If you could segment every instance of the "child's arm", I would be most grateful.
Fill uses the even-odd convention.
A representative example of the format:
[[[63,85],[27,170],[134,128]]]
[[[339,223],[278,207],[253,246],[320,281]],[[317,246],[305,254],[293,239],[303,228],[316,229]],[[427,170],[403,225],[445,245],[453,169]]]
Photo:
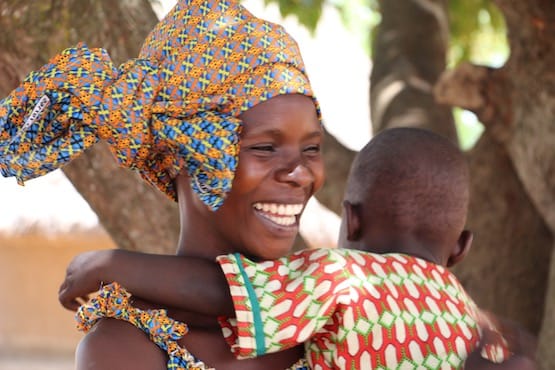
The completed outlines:
[[[59,290],[59,301],[66,308],[76,310],[80,305],[79,299],[86,299],[89,294],[97,291],[101,284],[107,284],[116,281],[126,288],[134,296],[166,306],[179,308],[188,311],[197,312],[212,316],[224,315],[229,316],[234,316],[233,304],[225,277],[217,263],[198,258],[189,257],[149,254],[119,250],[102,250],[83,253],[74,258],[68,266],[65,279]]]
[[[294,347],[312,338],[317,341],[333,341],[333,332],[321,329],[330,322],[339,305],[348,305],[352,298],[352,292],[350,279],[353,275],[353,266],[358,267],[356,260],[347,256],[357,251],[330,249],[313,249],[300,251],[273,261],[254,262],[239,254],[221,256],[217,258],[226,276],[234,302],[236,315],[235,320],[219,321],[224,329],[225,338],[236,358],[242,359],[255,357]],[[315,354],[319,361],[329,361],[327,359]]]

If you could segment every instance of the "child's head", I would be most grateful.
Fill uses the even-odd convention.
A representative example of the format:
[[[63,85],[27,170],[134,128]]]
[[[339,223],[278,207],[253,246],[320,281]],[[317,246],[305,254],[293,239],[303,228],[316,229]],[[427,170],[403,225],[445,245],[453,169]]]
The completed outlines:
[[[466,161],[460,150],[444,137],[422,129],[410,128],[392,128],[379,133],[359,152],[352,165],[344,199],[344,210],[339,243],[341,247],[366,250],[377,253],[399,252],[414,255],[444,265],[451,266],[462,259],[470,247],[472,234],[464,229],[469,199],[469,175]]]

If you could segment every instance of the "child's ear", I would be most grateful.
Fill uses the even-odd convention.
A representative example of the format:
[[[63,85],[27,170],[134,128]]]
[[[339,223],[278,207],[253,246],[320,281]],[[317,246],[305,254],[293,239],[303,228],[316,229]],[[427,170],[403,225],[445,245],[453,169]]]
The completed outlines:
[[[348,241],[356,241],[360,238],[361,232],[361,222],[360,207],[346,200],[343,203],[343,212],[345,219],[344,221],[346,225],[346,237]]]
[[[447,263],[447,267],[451,267],[463,260],[469,251],[473,240],[473,233],[468,230],[463,230],[460,235],[455,248],[452,252],[448,259]]]

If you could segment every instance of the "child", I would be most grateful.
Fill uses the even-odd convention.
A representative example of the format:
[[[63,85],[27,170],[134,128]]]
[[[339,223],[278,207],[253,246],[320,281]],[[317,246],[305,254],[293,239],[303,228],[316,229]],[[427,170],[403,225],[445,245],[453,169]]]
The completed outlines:
[[[118,281],[138,297],[193,311],[237,318],[221,321],[225,336],[237,356],[243,358],[257,356],[289,348],[304,342],[310,366],[314,369],[412,369],[461,368],[471,351],[475,369],[501,368],[512,369],[534,368],[533,361],[524,354],[513,356],[499,366],[476,356],[480,340],[480,312],[453,275],[445,269],[462,260],[470,248],[473,234],[464,229],[468,203],[468,172],[464,158],[457,148],[442,137],[421,129],[397,128],[379,133],[359,154],[353,164],[346,191],[340,238],[340,250],[306,250],[274,261],[254,262],[239,254],[218,257],[230,289],[216,268],[208,263],[184,257],[147,255],[117,250],[92,252],[79,256],[69,265],[66,278],[60,290],[60,301],[67,308],[77,308],[76,299],[94,291],[100,282]],[[127,307],[114,307],[98,312],[97,308],[109,302],[114,285],[108,285],[92,303],[81,308],[78,313],[81,326],[88,330],[98,318]],[[489,347],[484,355],[500,363],[508,356],[502,345]]]

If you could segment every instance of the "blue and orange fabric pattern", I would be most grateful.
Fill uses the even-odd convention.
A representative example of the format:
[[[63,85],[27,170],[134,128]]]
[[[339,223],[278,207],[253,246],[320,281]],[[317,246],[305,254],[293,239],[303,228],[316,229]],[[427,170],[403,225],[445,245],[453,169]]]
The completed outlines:
[[[15,176],[20,184],[63,166],[100,140],[106,140],[121,166],[138,171],[144,179],[175,200],[176,196],[173,180],[182,169],[186,169],[192,180],[193,189],[208,206],[215,210],[220,206],[231,187],[238,159],[241,122],[238,116],[251,107],[279,94],[297,93],[312,97],[319,112],[297,44],[282,27],[255,17],[233,0],[181,0],[148,36],[138,57],[116,67],[105,50],[81,44],[63,51],[38,70],[30,73],[20,85],[0,102],[0,172],[6,177]]]

